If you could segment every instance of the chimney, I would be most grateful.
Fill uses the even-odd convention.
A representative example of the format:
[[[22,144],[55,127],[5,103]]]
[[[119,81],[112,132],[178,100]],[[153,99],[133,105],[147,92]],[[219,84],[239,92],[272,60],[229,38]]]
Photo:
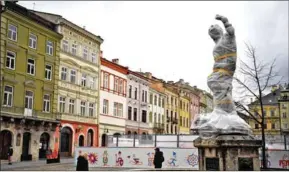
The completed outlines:
[[[116,59],[112,59],[112,62],[116,64],[119,64],[119,59],[118,58]]]
[[[173,84],[175,82],[171,81],[166,82],[169,84]]]
[[[84,31],[86,28],[86,26],[83,26]]]
[[[152,73],[148,72],[145,72],[146,77],[149,77],[147,78],[152,79]]]

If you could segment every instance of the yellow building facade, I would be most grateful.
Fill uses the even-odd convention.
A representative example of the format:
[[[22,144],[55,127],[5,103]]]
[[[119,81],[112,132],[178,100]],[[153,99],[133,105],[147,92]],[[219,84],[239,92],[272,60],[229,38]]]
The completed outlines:
[[[5,3],[6,11],[1,14],[1,90],[2,94],[1,111],[1,131],[0,136],[1,140],[0,147],[0,151],[1,159],[7,159],[7,150],[9,145],[13,145],[14,153],[11,161],[35,160],[46,156],[46,150],[50,147],[54,150],[54,133],[57,127],[60,123],[58,113],[56,113],[57,103],[57,85],[54,74],[59,64],[59,46],[62,35],[56,32],[57,27],[52,23],[32,13],[27,9],[15,3],[6,1]]]
[[[180,129],[179,134],[189,134],[190,132],[190,111],[189,107],[190,103],[190,98],[182,94],[181,93],[179,100],[180,98],[179,105],[179,115],[180,113],[179,121],[179,127]]]
[[[279,104],[280,118],[282,132],[284,132],[287,136],[289,133],[289,85],[288,83],[284,90],[281,91],[280,96],[278,100]]]
[[[178,134],[179,132],[179,125],[178,127],[179,119],[179,114],[178,103],[179,101],[177,92],[176,92],[170,87],[166,84],[165,87],[165,93],[167,98],[166,103],[165,109],[166,117],[166,121],[165,133],[168,134]]]

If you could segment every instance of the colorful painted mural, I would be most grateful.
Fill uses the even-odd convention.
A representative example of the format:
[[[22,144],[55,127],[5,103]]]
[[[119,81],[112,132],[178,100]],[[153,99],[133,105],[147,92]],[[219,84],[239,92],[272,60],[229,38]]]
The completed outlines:
[[[274,168],[285,169],[289,169],[289,151],[287,150],[269,150],[268,152],[267,150],[268,166],[270,168]]]
[[[89,167],[123,167],[146,168],[154,168],[153,162],[154,158],[154,148],[100,148],[82,147],[78,147],[75,151],[75,166],[77,161],[77,157],[81,154],[87,154],[89,162]],[[163,164],[163,168],[189,168],[197,170],[198,168],[198,158],[197,149],[192,149],[170,148],[161,148],[162,153],[163,152],[165,160]]]

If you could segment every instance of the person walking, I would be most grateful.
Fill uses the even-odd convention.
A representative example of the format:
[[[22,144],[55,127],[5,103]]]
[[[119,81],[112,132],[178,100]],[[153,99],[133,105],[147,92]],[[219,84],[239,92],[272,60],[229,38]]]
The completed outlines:
[[[162,164],[164,161],[163,151],[162,153],[159,148],[156,148],[155,150],[154,161],[153,162],[156,169],[161,168],[162,168]]]
[[[8,153],[8,164],[11,165],[12,165],[12,160],[11,159],[13,155],[13,148],[10,144],[9,146]]]
[[[86,153],[85,155],[79,155],[78,159],[77,160],[77,164],[76,171],[89,171],[89,167]]]

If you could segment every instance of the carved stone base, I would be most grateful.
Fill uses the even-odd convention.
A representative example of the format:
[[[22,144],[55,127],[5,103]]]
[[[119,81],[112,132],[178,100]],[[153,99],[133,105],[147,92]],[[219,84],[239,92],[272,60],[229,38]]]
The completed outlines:
[[[257,140],[253,137],[248,135],[220,135],[215,138],[206,139],[198,138],[194,141],[194,146],[198,148],[199,156],[199,170],[202,171],[260,171],[260,164],[258,148],[260,148],[262,144],[262,140]]]

